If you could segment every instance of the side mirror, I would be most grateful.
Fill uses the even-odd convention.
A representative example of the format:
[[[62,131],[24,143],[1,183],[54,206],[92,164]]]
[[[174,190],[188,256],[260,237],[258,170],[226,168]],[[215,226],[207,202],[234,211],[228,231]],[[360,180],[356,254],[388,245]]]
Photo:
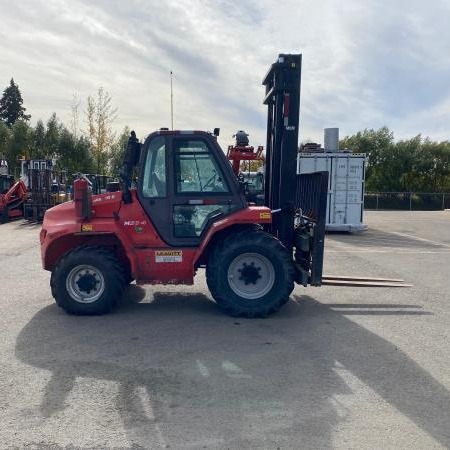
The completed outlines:
[[[220,133],[220,128],[214,128],[213,135],[214,133],[214,136],[218,137]]]
[[[130,165],[134,167],[138,164],[140,156],[141,145],[138,140],[134,131],[130,131],[132,132],[128,141],[127,148],[125,154],[124,163]]]
[[[123,200],[125,204],[132,203],[131,194],[128,188],[131,186],[133,169],[138,163],[140,156],[141,145],[138,140],[134,131],[132,131],[128,142],[120,175],[123,196]]]

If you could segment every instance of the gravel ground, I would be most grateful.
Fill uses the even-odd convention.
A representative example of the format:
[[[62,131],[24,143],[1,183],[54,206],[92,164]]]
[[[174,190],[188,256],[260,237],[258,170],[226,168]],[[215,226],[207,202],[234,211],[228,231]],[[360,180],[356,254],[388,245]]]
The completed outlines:
[[[360,234],[333,234],[327,236],[325,272],[329,274],[402,278],[414,288],[351,288],[345,287],[295,288],[289,303],[276,315],[266,319],[245,320],[226,317],[217,310],[208,292],[202,271],[193,287],[129,287],[117,312],[103,317],[70,317],[58,308],[50,297],[49,274],[41,269],[38,239],[39,227],[18,222],[0,225],[0,330],[0,448],[86,449],[91,448],[208,448],[233,449],[256,448],[273,449],[448,448],[450,444],[450,353],[449,349],[450,295],[450,212],[378,212],[367,212],[368,231]]]

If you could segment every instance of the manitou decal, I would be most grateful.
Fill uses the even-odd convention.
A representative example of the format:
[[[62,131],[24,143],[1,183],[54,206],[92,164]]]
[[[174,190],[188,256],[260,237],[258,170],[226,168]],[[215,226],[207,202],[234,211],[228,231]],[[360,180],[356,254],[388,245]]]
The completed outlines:
[[[136,220],[127,220],[129,221],[124,221],[123,224],[124,226],[137,227],[142,227],[146,225],[148,221],[144,220],[140,220],[142,221]]]
[[[155,251],[155,262],[158,263],[175,263],[182,262],[182,251],[178,250],[163,250],[159,251]]]

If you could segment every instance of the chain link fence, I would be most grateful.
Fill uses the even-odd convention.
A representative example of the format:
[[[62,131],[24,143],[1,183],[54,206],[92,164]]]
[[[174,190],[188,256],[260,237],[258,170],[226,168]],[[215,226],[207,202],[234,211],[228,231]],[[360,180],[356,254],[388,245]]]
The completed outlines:
[[[392,192],[366,192],[364,198],[364,205],[365,209],[396,210],[423,211],[428,211],[450,209],[450,193],[426,193]]]

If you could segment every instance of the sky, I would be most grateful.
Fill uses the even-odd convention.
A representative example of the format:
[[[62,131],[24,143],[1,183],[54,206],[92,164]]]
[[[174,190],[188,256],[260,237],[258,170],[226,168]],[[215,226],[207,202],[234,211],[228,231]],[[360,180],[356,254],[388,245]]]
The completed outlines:
[[[339,127],[341,138],[365,128],[378,128],[385,125],[392,129],[398,140],[421,134],[436,140],[450,140],[450,0],[257,0],[126,0],[0,0],[0,89],[4,90],[12,76],[21,89],[25,106],[34,123],[39,119],[46,121],[54,111],[65,124],[69,122],[73,94],[82,100],[81,111],[88,95],[95,95],[100,86],[109,92],[118,114],[114,126],[118,133],[128,124],[141,138],[160,127],[170,127],[170,71],[173,71],[174,125],[176,129],[221,129],[220,143],[224,146],[230,143],[236,130],[245,129],[250,135],[250,144],[265,145],[266,108],[262,103],[264,91],[261,81],[279,53],[299,53],[303,54],[300,124],[300,140],[323,142],[323,127]]]

